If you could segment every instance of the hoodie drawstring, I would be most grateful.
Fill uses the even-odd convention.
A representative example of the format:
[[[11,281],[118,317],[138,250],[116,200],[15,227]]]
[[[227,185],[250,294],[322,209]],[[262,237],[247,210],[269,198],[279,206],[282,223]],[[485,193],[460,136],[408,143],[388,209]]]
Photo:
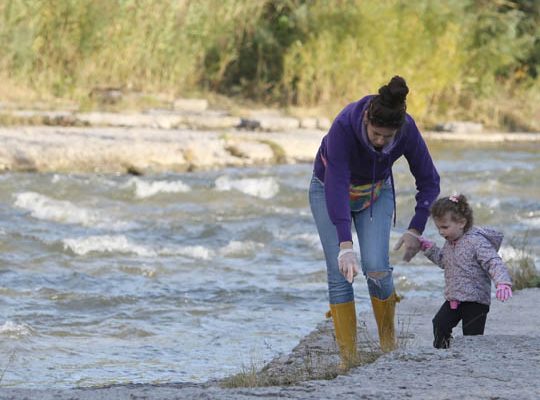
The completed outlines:
[[[393,204],[394,212],[393,223],[394,227],[396,226],[397,212],[396,197],[395,192],[394,179],[392,169],[390,166],[390,176],[391,184],[393,199]]]
[[[394,179],[393,175],[392,166],[390,162],[390,158],[387,158],[387,165],[390,170],[390,178],[392,191],[393,201],[393,212],[394,210],[393,223],[394,227],[396,226],[397,212],[396,197],[395,192]]]

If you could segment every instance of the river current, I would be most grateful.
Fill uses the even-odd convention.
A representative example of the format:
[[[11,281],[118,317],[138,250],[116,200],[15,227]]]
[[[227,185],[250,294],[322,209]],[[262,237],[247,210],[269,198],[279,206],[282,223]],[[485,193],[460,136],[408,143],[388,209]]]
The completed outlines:
[[[37,174],[7,173],[0,176],[0,356],[1,385],[5,387],[79,387],[124,383],[200,382],[237,373],[244,365],[261,364],[282,353],[287,353],[322,320],[328,308],[323,254],[309,209],[307,193],[312,167],[308,164],[141,176],[86,174]],[[538,145],[461,145],[432,142],[430,148],[442,179],[442,195],[462,192],[469,197],[475,212],[476,224],[498,226],[506,235],[500,253],[507,262],[527,254],[540,266],[540,159]],[[400,254],[391,254],[397,291],[405,296],[442,297],[443,279],[442,272],[419,254],[409,265],[401,261]],[[391,236],[392,245],[408,225],[414,206],[414,182],[403,159],[394,166],[397,195],[397,224]],[[367,309],[370,303],[365,281],[361,276],[354,282],[358,309]],[[430,220],[424,235],[442,244]]]

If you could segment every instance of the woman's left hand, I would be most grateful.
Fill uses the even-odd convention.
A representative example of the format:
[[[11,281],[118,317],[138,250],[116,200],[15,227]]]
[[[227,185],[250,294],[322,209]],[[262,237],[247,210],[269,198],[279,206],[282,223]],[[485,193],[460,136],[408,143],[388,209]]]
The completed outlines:
[[[398,241],[394,247],[395,251],[399,250],[404,245],[405,252],[403,258],[404,261],[408,262],[420,251],[421,247],[421,243],[419,239],[420,235],[419,233],[413,230],[409,230],[404,233]]]

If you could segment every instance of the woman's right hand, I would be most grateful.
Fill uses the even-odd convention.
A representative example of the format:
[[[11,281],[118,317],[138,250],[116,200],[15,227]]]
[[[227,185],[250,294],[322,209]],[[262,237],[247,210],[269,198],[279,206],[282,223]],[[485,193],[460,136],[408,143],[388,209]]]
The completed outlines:
[[[359,270],[358,261],[356,254],[352,248],[341,248],[338,257],[338,263],[339,269],[342,274],[347,280],[348,282],[352,284],[354,280],[354,277],[358,274]]]
[[[403,259],[404,261],[408,262],[419,252],[421,248],[420,235],[417,231],[411,229],[406,231],[401,237],[396,244],[394,248],[395,251],[399,250],[403,245],[405,249]]]

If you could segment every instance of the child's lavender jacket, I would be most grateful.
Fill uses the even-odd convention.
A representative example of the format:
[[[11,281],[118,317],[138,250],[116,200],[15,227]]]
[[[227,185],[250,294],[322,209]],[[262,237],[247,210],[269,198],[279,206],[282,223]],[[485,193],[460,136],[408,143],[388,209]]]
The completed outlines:
[[[487,227],[473,227],[454,243],[447,241],[441,249],[434,245],[424,252],[425,256],[444,270],[445,282],[445,300],[458,300],[462,302],[476,302],[487,305],[491,303],[491,279],[497,284],[502,283],[511,284],[511,278],[507,268],[497,252],[501,244],[503,237],[502,233]]]

